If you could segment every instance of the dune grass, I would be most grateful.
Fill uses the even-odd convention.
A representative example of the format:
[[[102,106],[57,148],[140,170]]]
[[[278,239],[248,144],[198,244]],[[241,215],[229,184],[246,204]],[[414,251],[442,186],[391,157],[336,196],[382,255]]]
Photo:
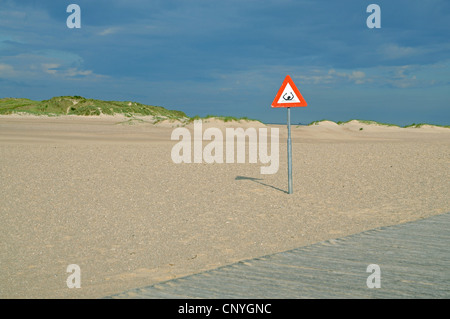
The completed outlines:
[[[307,124],[307,126],[318,125],[320,124],[320,122],[328,121],[332,122],[331,120],[323,119],[321,120],[319,120],[311,122],[312,123]]]
[[[413,128],[419,128],[425,125],[435,126],[440,127],[446,128],[450,128],[450,125],[440,125],[424,123],[415,124],[415,123],[409,125],[401,126],[395,124],[389,123],[384,123],[375,121],[367,120],[351,119],[353,120],[345,121],[339,121],[335,124],[342,125],[346,124],[352,121],[357,121],[360,123],[368,125],[377,125],[391,127]],[[329,121],[333,122],[331,120],[327,120],[323,119],[325,120],[316,121],[310,122],[312,123],[307,124],[307,126],[317,125],[321,124],[319,123],[325,121]]]
[[[346,121],[340,121],[336,122],[336,124],[341,125],[346,124],[352,121],[357,121],[363,124],[372,125],[392,126],[394,126],[398,127],[398,125],[387,123],[383,123],[369,120],[365,120],[353,119],[352,120]],[[314,121],[308,124],[307,125],[307,126],[318,125],[322,122],[324,121],[328,121],[332,122],[334,121],[324,119],[319,121]]]
[[[378,121],[365,120],[353,119],[355,120],[351,120],[344,122],[340,121],[336,123],[339,125],[340,125],[348,123],[352,121],[357,121],[363,124],[372,125],[390,126],[393,127],[401,127],[395,124],[388,123],[376,122]]]
[[[450,128],[450,125],[441,125],[433,124],[421,123],[417,124],[413,123],[412,124],[404,126],[404,128],[419,128],[426,125],[437,126],[437,127]]]
[[[94,99],[89,99],[79,96],[62,96],[58,97],[54,97],[48,100],[36,101],[20,98],[6,98],[0,99],[0,114],[26,113],[38,115],[51,115],[55,116],[62,115],[69,115],[92,116],[104,114],[108,115],[121,114],[130,117],[137,115],[146,115],[157,116],[172,119],[183,119],[188,117],[184,112],[180,111],[166,109],[160,106],[145,105],[137,102],[125,101],[105,101]]]
[[[238,121],[242,120],[249,121],[259,121],[245,117],[241,117],[208,115],[204,117],[197,116],[189,117],[182,111],[170,110],[160,106],[145,105],[137,102],[125,101],[106,101],[94,99],[89,99],[79,96],[61,96],[55,97],[48,100],[39,101],[35,101],[23,98],[4,98],[0,99],[0,114],[26,113],[36,115],[58,116],[63,115],[98,116],[102,114],[110,115],[121,114],[131,118],[135,116],[145,116],[149,115],[154,117],[154,124],[166,120],[178,120],[185,123],[191,122],[197,119],[203,119],[216,118],[225,122]]]
[[[260,121],[255,119],[251,119],[247,117],[239,117],[239,118],[231,116],[226,116],[208,115],[204,116],[206,117],[201,117],[197,115],[194,116],[189,119],[189,122],[193,122],[195,120],[204,120],[212,118],[215,118],[221,120],[225,122],[238,121],[244,120],[245,121],[253,121],[262,122]]]

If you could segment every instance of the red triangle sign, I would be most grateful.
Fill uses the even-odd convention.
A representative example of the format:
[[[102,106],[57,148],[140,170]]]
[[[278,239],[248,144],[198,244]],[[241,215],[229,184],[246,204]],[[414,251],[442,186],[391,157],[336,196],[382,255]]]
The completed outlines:
[[[300,92],[289,75],[287,75],[282,84],[275,98],[271,104],[272,108],[281,107],[306,107],[307,105],[306,101],[305,101]]]

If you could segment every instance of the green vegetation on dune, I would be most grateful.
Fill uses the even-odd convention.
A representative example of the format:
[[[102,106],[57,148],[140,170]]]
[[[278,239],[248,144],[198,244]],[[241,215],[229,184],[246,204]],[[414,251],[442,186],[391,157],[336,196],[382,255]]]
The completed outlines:
[[[62,96],[58,97],[54,97],[48,100],[38,101],[33,101],[28,99],[18,98],[6,98],[0,99],[0,114],[25,113],[40,115],[78,115],[85,116],[107,114],[105,115],[123,114],[130,117],[137,115],[149,115],[161,118],[174,119],[188,119],[188,116],[182,111],[169,110],[159,106],[144,105],[140,103],[128,101],[105,101],[93,99],[89,99],[79,96]]]
[[[344,122],[340,122],[342,121],[337,122],[338,125],[340,125],[348,123],[352,121],[357,121],[364,124],[371,125],[391,126],[395,127],[399,127],[399,126],[394,124],[388,123],[383,123],[375,121],[368,120],[364,120],[354,119],[355,120],[351,120]]]
[[[179,120],[185,123],[191,122],[197,119],[203,119],[216,118],[225,122],[238,121],[242,120],[251,121],[259,121],[244,117],[238,118],[230,116],[222,116],[208,115],[204,118],[197,115],[193,117],[188,117],[183,111],[169,110],[160,106],[145,105],[137,102],[125,101],[106,101],[94,99],[89,99],[79,96],[61,96],[55,97],[48,100],[37,101],[21,98],[6,98],[0,99],[0,114],[27,113],[29,114],[54,116],[63,115],[97,116],[103,114],[109,115],[122,114],[131,118],[135,116],[153,116],[155,123],[165,120]]]
[[[417,124],[413,123],[412,124],[404,126],[404,128],[419,128],[426,125],[437,126],[437,127],[450,128],[450,125],[439,125],[433,124],[421,123]]]
[[[38,108],[41,102],[31,100],[23,98],[2,98],[0,101],[0,114],[11,114],[17,112],[26,112],[39,114]]]
[[[201,117],[197,115],[196,115],[192,117],[191,117],[189,121],[191,122],[195,120],[203,120],[213,118],[224,121],[224,122],[239,121],[243,120],[246,121],[253,121],[262,122],[260,121],[255,119],[251,119],[247,117],[241,117],[239,118],[231,116],[224,116],[208,115],[204,117]]]
[[[328,121],[332,122],[332,121],[324,119],[316,121],[314,121],[308,124],[307,125],[307,126],[318,125],[319,125],[320,122]]]
[[[346,122],[340,121],[336,122],[336,124],[341,125],[343,125],[351,122],[352,121],[356,121],[363,124],[372,125],[392,126],[397,126],[398,128],[398,125],[387,123],[383,123],[369,120],[365,120],[351,119],[353,120],[345,121]],[[314,121],[308,124],[308,126],[314,125],[318,125],[322,122],[324,121],[328,121],[332,122],[334,121],[322,119],[324,120],[316,121]]]
[[[336,124],[341,125],[343,125],[351,122],[352,121],[356,121],[362,124],[371,125],[375,125],[393,127],[401,127],[403,127],[395,124],[387,123],[383,123],[375,121],[368,120],[364,120],[352,119],[354,120],[344,121],[346,122],[340,121],[336,122]],[[425,125],[435,126],[439,127],[450,128],[450,126],[448,125],[440,125],[423,123],[417,124],[414,123],[409,125],[403,126],[404,129],[405,128],[419,128]],[[328,120],[321,120],[319,121],[313,121],[306,126],[319,125],[321,121],[322,122],[325,121],[330,121]]]

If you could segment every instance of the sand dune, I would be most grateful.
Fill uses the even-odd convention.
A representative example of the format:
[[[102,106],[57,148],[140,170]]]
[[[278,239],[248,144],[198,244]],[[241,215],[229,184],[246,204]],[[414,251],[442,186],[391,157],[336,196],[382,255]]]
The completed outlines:
[[[286,150],[286,126],[255,123],[220,122],[212,119],[202,127],[278,127],[280,131],[280,169],[275,175],[260,175],[260,164],[173,164],[170,155],[175,141],[171,141],[172,123],[152,124],[144,119],[132,121],[125,117],[38,117],[0,116],[0,298],[96,298],[198,272],[245,259],[281,251],[382,226],[406,222],[449,211],[449,188],[450,129],[435,127],[407,128],[377,126],[354,122],[339,125],[329,122],[308,126],[292,126],[294,194],[287,195]],[[68,264],[78,264],[81,269],[81,289],[69,289],[66,284]]]

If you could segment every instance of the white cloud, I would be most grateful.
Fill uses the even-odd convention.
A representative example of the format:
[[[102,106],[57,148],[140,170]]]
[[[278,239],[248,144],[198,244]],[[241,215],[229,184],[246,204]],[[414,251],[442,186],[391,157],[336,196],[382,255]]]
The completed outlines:
[[[416,48],[401,46],[394,44],[390,43],[392,44],[387,44],[380,47],[379,52],[382,55],[387,59],[395,59],[404,58],[416,55],[420,53],[420,49]]]
[[[418,72],[418,66],[405,65],[403,66],[398,66],[386,68],[388,69],[388,73],[385,77],[385,81],[395,87],[400,88],[405,88],[412,87],[419,84],[419,82],[416,75],[410,75],[407,73],[414,72]]]
[[[92,71],[90,70],[79,70],[75,68],[68,68],[70,69],[66,70],[64,74],[67,76],[71,77],[78,76],[85,76],[94,75]],[[98,76],[100,75],[96,75],[94,76]]]
[[[437,65],[402,65],[400,66],[390,66],[367,68],[363,70],[357,70],[317,69],[303,70],[301,75],[292,76],[295,79],[299,79],[303,84],[333,86],[353,84],[360,85],[368,85],[376,87],[389,87],[403,89],[407,88],[422,87],[437,86],[448,82],[445,75],[448,69],[448,65],[441,66],[442,71],[440,76],[436,72]]]
[[[85,77],[90,76],[101,77],[101,75],[95,74],[94,74],[92,70],[82,70],[74,67],[68,68],[63,67],[59,64],[55,63],[45,63],[41,65],[42,69],[45,73],[50,74],[54,76],[65,77],[77,77],[81,76]],[[36,68],[31,68],[34,69]]]
[[[98,33],[98,35],[103,36],[109,35],[112,34],[116,33],[121,29],[118,27],[110,27]]]
[[[0,64],[0,78],[2,78],[14,76],[16,72],[15,71],[13,66],[6,64]]]
[[[80,77],[92,79],[104,78],[108,76],[95,74],[93,70],[86,70],[81,67],[75,67],[54,59],[51,59],[36,55],[25,55],[23,56],[9,57],[8,63],[0,63],[0,78],[5,79],[21,79],[26,80],[36,79],[43,80],[49,77],[63,79],[80,78]],[[26,61],[29,63],[24,63]]]
[[[54,75],[56,75],[58,71],[57,69],[61,66],[60,64],[52,63],[44,63],[40,66],[42,66],[42,70],[46,73]]]
[[[357,70],[345,71],[337,71],[334,69],[329,69],[328,72],[324,70],[313,69],[309,75],[300,75],[295,77],[302,80],[303,82],[311,84],[329,84],[341,82],[343,81],[350,82],[357,84],[362,84],[370,80],[366,79],[366,74],[362,71]]]
[[[342,72],[338,72],[333,69],[329,69],[328,75],[336,76],[336,77],[340,78],[349,79],[348,80],[357,84],[361,84],[365,82],[365,78],[366,76],[364,72],[360,71],[351,71],[350,73]]]

